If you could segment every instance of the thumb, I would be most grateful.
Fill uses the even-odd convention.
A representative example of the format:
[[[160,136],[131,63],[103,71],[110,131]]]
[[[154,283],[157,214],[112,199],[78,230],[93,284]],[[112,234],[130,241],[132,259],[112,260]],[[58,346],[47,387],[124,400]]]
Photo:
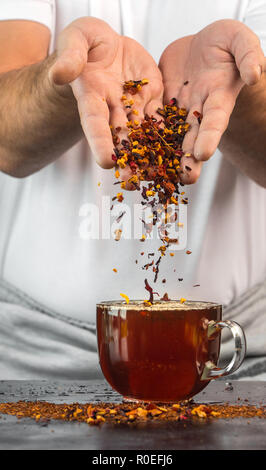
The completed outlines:
[[[57,47],[57,57],[55,62],[49,72],[50,79],[57,85],[63,85],[68,84],[77,78],[82,73],[83,69],[87,62],[88,48],[87,40],[81,31],[77,28],[71,25],[63,30],[59,37]]]
[[[253,85],[257,83],[261,77],[262,73],[265,69],[265,60],[263,52],[261,48],[260,42],[258,37],[246,26],[242,25],[242,27],[234,37],[232,43],[232,52],[235,58],[235,61],[239,71],[242,79],[246,85]]]

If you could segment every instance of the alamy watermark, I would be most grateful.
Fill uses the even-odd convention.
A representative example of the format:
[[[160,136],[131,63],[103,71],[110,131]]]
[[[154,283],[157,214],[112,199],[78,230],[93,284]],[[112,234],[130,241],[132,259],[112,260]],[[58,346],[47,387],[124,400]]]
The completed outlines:
[[[152,239],[161,239],[166,235],[174,243],[171,243],[171,250],[182,250],[186,248],[187,244],[187,205],[181,203],[181,198],[178,205],[170,204],[166,209],[160,204],[156,206],[137,204],[130,205],[123,203],[118,203],[112,204],[110,196],[102,196],[100,204],[89,203],[89,202],[82,204],[79,211],[79,216],[81,220],[79,226],[79,235],[82,240],[101,240],[117,239],[117,233],[121,234],[119,238],[128,240],[133,239],[141,239],[144,235],[147,240]]]

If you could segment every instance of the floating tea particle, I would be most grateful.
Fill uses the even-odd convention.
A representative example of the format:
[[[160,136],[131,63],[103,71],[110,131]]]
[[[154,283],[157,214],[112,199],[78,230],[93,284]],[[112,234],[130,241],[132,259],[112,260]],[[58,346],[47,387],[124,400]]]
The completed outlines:
[[[120,293],[120,296],[124,298],[127,304],[129,304],[129,298],[126,294]]]
[[[116,231],[115,229],[115,241],[119,241],[120,240],[122,235],[122,231],[121,229],[117,229]]]
[[[160,300],[165,301],[170,301],[167,291]]]
[[[198,122],[200,125],[203,117],[203,116],[200,112],[196,111],[194,111],[193,114],[198,120]]]
[[[145,280],[145,288],[150,294],[149,302],[152,304],[153,302],[153,295],[154,293],[152,288],[149,284],[146,278]]]

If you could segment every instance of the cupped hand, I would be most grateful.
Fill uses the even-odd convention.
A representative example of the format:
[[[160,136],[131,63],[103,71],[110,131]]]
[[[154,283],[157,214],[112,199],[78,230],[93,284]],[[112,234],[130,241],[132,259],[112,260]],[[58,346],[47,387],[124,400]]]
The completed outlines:
[[[104,21],[94,18],[84,17],[76,20],[63,30],[59,37],[57,45],[57,58],[50,70],[50,77],[57,87],[70,84],[77,102],[82,127],[91,149],[99,165],[104,168],[110,168],[115,165],[111,157],[114,148],[110,127],[121,127],[120,137],[127,136],[126,122],[131,119],[136,119],[136,115],[131,114],[133,109],[138,112],[137,119],[141,120],[145,113],[154,114],[156,109],[162,106],[163,92],[163,86],[161,74],[156,63],[146,50],[136,41],[127,37],[123,37],[118,34]],[[144,78],[149,79],[149,84],[143,87],[137,95],[128,96],[135,101],[131,109],[126,109],[121,98],[123,94],[123,83],[131,79],[138,80]]]
[[[244,85],[253,85],[258,82],[265,67],[265,61],[258,37],[246,26],[242,23],[234,20],[221,20],[211,24],[195,35],[182,38],[175,41],[166,48],[161,57],[159,67],[163,75],[164,89],[164,101],[168,102],[172,97],[176,97],[180,107],[185,107],[189,112],[187,121],[191,124],[191,128],[185,137],[182,150],[194,156],[182,157],[181,164],[182,171],[181,180],[187,184],[195,182],[200,174],[202,162],[209,159],[213,154],[218,146],[223,133],[226,129],[238,95]],[[201,124],[194,114],[195,110],[203,115]],[[187,170],[186,166],[192,170]]]

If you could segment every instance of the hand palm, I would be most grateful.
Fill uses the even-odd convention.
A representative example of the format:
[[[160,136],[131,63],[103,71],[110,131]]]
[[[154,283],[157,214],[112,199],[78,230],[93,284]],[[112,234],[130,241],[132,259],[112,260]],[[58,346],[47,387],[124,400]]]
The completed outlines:
[[[197,158],[183,158],[182,167],[184,174],[183,181],[187,183],[196,181],[200,173],[201,164],[200,160],[207,160],[215,151],[223,133],[227,127],[237,97],[244,84],[253,84],[259,79],[260,73],[259,65],[263,63],[263,56],[258,39],[247,27],[237,21],[223,20],[212,24],[194,36],[189,36],[176,41],[169,45],[162,55],[159,66],[163,75],[166,102],[172,97],[178,98],[179,105],[189,110],[188,121],[192,128],[185,137],[183,145],[184,151],[191,153]],[[201,126],[192,112],[197,111],[203,114]],[[193,169],[190,173],[186,173],[186,165]]]
[[[121,134],[126,134],[126,122],[132,118],[132,109],[137,110],[138,114],[137,120],[141,120],[145,113],[154,113],[157,108],[161,106],[162,101],[163,89],[161,74],[155,62],[142,46],[132,39],[118,35],[104,21],[88,18],[81,18],[72,24],[70,33],[66,32],[67,37],[71,37],[71,44],[76,43],[82,54],[82,67],[76,67],[75,72],[72,77],[68,78],[78,104],[82,127],[91,149],[100,165],[105,168],[111,167],[114,163],[111,158],[113,147],[112,139],[109,125],[122,128]],[[123,92],[122,86],[125,81],[132,79],[141,79],[148,78],[149,82],[138,94],[133,96],[134,104],[131,109],[126,109],[121,100]],[[69,49],[64,49],[65,54],[69,54]],[[80,51],[77,57],[80,61]],[[53,74],[56,78],[56,70]],[[62,38],[65,44],[65,37]]]

